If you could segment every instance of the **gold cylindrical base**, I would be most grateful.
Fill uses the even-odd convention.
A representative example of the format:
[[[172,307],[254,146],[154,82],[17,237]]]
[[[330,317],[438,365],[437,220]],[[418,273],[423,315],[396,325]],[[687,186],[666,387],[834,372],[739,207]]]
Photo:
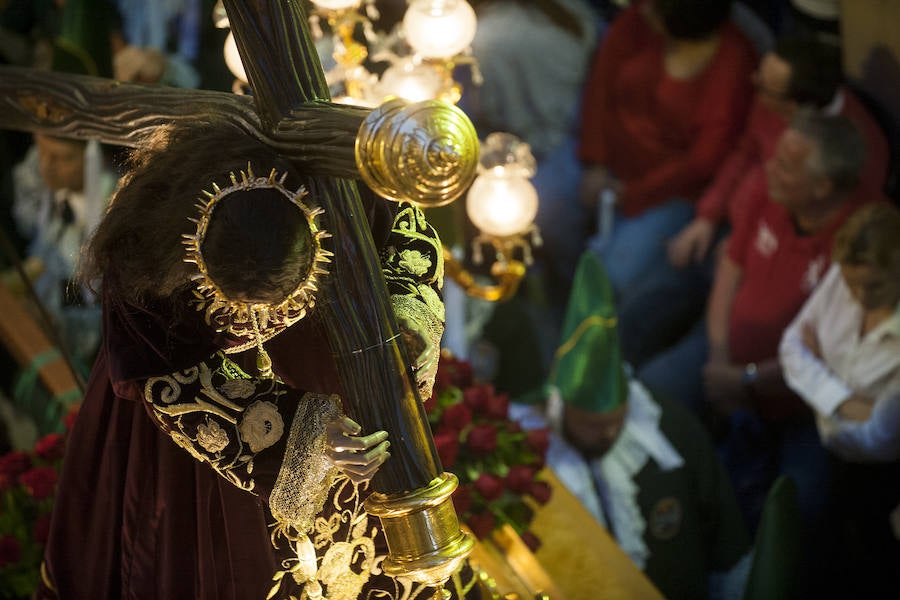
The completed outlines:
[[[427,486],[407,493],[390,496],[378,493],[371,494],[365,504],[366,512],[380,518],[389,548],[389,554],[382,565],[384,572],[393,577],[403,576],[419,583],[436,586],[447,580],[461,565],[472,549],[474,542],[471,536],[461,531],[451,497],[458,484],[457,476],[444,472]]]

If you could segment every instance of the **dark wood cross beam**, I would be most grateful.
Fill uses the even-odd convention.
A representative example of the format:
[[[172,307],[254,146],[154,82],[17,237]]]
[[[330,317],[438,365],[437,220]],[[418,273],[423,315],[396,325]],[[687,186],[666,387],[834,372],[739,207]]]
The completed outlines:
[[[360,125],[369,113],[369,109],[325,102],[311,102],[294,109],[270,128],[265,125],[251,97],[216,91],[179,89],[160,86],[125,83],[102,78],[11,67],[0,67],[0,129],[39,130],[56,136],[98,140],[108,144],[135,147],[157,127],[178,121],[201,122],[213,115],[224,119],[276,149],[305,172],[313,172],[318,175],[355,178],[359,176],[354,157],[354,144]]]
[[[316,199],[326,212],[335,247],[328,301],[318,303],[333,332],[329,340],[352,414],[370,431],[384,428],[391,434],[392,458],[383,465],[371,483],[374,490],[388,496],[425,487],[442,472],[423,408],[397,335],[398,329],[356,185],[350,178],[360,177],[353,157],[357,132],[369,110],[330,103],[321,65],[308,30],[307,19],[297,0],[225,0],[225,5],[254,94],[252,99],[219,92],[179,90],[10,68],[0,68],[0,128],[44,131],[52,134],[81,138],[96,138],[109,143],[133,146],[158,126],[180,119],[202,120],[212,113],[229,120],[273,147],[296,164],[299,169],[318,178],[323,193]]]

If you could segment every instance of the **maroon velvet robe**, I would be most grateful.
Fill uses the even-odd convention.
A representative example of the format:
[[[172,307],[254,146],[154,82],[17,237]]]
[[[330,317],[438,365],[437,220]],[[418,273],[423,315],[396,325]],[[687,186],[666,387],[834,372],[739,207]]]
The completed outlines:
[[[215,337],[196,312],[186,308],[185,298],[147,307],[131,306],[120,299],[113,280],[104,282],[104,341],[91,376],[81,411],[70,435],[45,556],[45,581],[38,598],[87,599],[199,599],[238,600],[266,598],[283,560],[291,555],[275,550],[269,536],[274,519],[262,497],[239,489],[173,442],[153,418],[143,396],[142,382],[149,377],[165,375],[197,364],[227,345],[223,336]],[[338,377],[327,342],[328,334],[319,312],[315,312],[266,344],[277,374],[290,386],[298,390],[341,394]],[[338,576],[347,590],[366,578],[365,590],[379,589],[389,593],[378,598],[400,597],[398,583],[373,569],[361,579],[358,570],[363,551],[351,544],[352,566]],[[373,202],[369,216],[379,249],[387,239],[393,211]],[[300,597],[300,589],[288,576],[275,598]],[[267,461],[260,460],[254,472],[277,469],[281,444]],[[246,367],[254,362],[255,350],[231,357]],[[385,553],[383,534],[375,536],[379,556]],[[335,538],[343,539],[351,524],[342,522]],[[322,515],[337,512],[329,497]],[[378,524],[371,518],[367,530]]]

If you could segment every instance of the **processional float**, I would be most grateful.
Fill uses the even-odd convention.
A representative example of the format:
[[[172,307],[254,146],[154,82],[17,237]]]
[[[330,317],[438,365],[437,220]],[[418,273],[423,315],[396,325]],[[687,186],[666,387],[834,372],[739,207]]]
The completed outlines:
[[[326,289],[329,301],[318,304],[333,332],[329,339],[351,414],[369,429],[389,431],[392,442],[392,459],[383,464],[370,484],[374,490],[365,507],[381,519],[390,553],[382,566],[387,574],[439,587],[460,565],[473,547],[472,537],[461,531],[450,496],[457,483],[454,475],[443,472],[398,330],[373,242],[354,179],[361,177],[384,198],[436,205],[449,202],[464,191],[474,178],[478,161],[478,140],[472,124],[458,108],[435,101],[409,105],[394,100],[374,110],[331,103],[319,58],[308,30],[306,15],[297,0],[225,0],[224,4],[253,90],[253,98],[212,91],[182,90],[0,66],[0,128],[43,132],[56,136],[98,140],[115,145],[136,146],[157,127],[181,120],[199,121],[211,113],[225,119],[277,150],[304,172],[318,179],[319,203],[330,216],[329,230],[334,234],[333,284]]]

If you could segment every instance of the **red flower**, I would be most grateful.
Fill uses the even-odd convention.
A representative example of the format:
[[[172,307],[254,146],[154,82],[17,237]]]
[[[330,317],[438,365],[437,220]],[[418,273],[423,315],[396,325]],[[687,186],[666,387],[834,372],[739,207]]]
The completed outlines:
[[[455,430],[460,431],[472,421],[472,410],[464,403],[460,402],[450,406],[445,409],[441,420],[442,424]]]
[[[524,494],[528,492],[531,484],[534,479],[535,472],[533,468],[523,465],[515,465],[510,468],[506,478],[506,483],[510,490],[518,494]]]
[[[469,362],[461,361],[457,363],[454,375],[454,385],[463,388],[471,386],[473,383],[473,370],[471,365]]]
[[[452,380],[450,375],[441,363],[437,372],[436,373],[433,388],[433,395],[436,395],[450,387],[452,384]]]
[[[76,419],[80,409],[80,403],[72,406],[68,413],[62,419],[67,431],[70,431],[74,425]]]
[[[34,525],[33,532],[33,538],[36,543],[41,545],[45,544],[49,536],[51,515],[50,513],[45,513],[38,517]]]
[[[49,497],[53,493],[57,479],[57,472],[53,467],[47,466],[42,467],[36,467],[22,474],[19,478],[20,483],[24,486],[30,495],[37,500],[39,500]]]
[[[434,390],[432,394],[428,399],[423,400],[423,406],[425,410],[426,414],[431,414],[437,407],[437,400]]]
[[[480,493],[485,500],[489,502],[498,499],[504,493],[504,484],[501,478],[491,474],[485,473],[481,473],[478,477],[474,484],[475,489]]]
[[[543,481],[534,481],[530,486],[528,492],[541,505],[546,504],[549,500],[552,493],[552,489],[548,483]]]
[[[506,430],[511,433],[521,433],[522,429],[519,423],[514,421],[508,421],[506,425]]]
[[[493,393],[493,387],[489,385],[480,385],[464,389],[463,394],[465,404],[469,406],[475,414],[479,414],[484,412],[490,397]]]
[[[460,485],[454,491],[451,497],[456,511],[459,516],[461,516],[468,512],[472,504],[472,492],[469,486]]]
[[[473,427],[469,432],[467,439],[467,444],[473,454],[483,456],[490,454],[496,450],[497,446],[497,430],[493,425],[481,424]]]
[[[31,467],[31,459],[27,453],[18,451],[14,451],[0,457],[0,491],[4,490],[11,486],[16,481],[17,477],[26,471]]]
[[[34,449],[35,453],[44,460],[51,461],[57,460],[63,458],[64,448],[64,440],[63,436],[57,433],[50,433],[36,442]]]
[[[504,420],[508,418],[509,400],[508,394],[504,393],[499,394],[491,393],[488,397],[485,407],[485,413],[490,418]]]
[[[443,431],[435,434],[433,438],[438,455],[442,465],[446,469],[451,469],[456,460],[460,447],[458,433],[451,431]]]
[[[0,567],[17,563],[21,558],[21,550],[19,542],[13,535],[5,535],[0,540]]]
[[[487,510],[471,515],[466,522],[478,539],[482,539],[490,535],[495,526],[496,520],[493,514]]]
[[[549,433],[548,429],[534,429],[526,432],[526,444],[537,454],[541,457],[545,456],[549,446]]]
[[[530,531],[524,531],[520,536],[522,540],[528,547],[533,553],[540,547],[541,543],[539,539],[535,534]]]

